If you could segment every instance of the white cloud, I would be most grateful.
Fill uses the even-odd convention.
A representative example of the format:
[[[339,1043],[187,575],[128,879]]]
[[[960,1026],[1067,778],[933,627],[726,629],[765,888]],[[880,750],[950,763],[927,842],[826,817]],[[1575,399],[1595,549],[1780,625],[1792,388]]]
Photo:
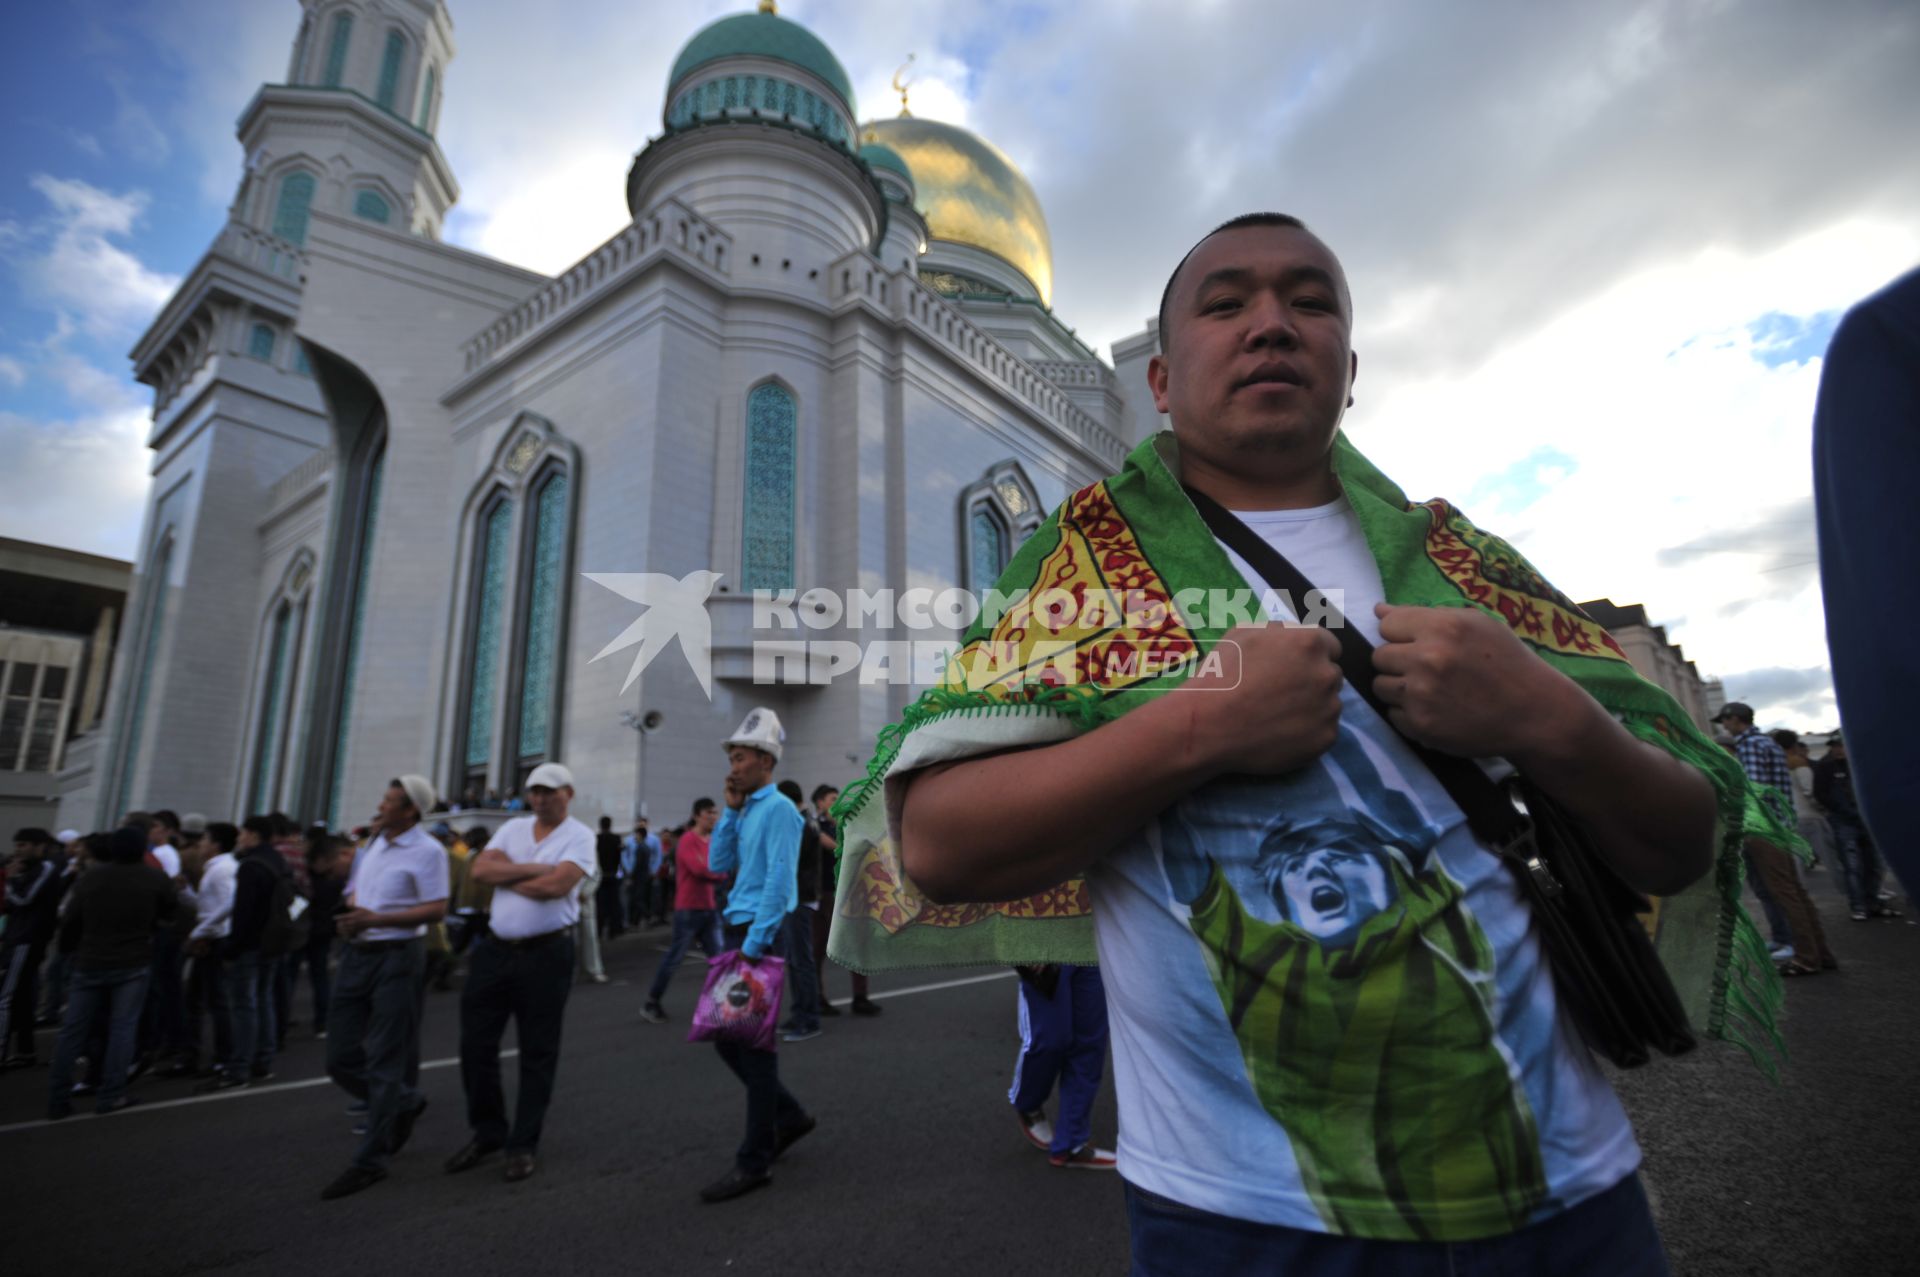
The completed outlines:
[[[4,382],[9,388],[17,389],[23,386],[27,379],[27,370],[18,360],[8,356],[0,355],[0,382]]]
[[[178,277],[150,270],[135,255],[112,241],[132,235],[150,200],[143,190],[114,195],[82,181],[38,174],[28,184],[48,200],[53,212],[25,236],[32,248],[20,265],[26,286],[35,299],[74,316],[82,329],[94,337],[121,337],[148,321],[179,285]]]
[[[145,443],[150,418],[145,398],[128,384],[118,404],[57,418],[37,418],[0,410],[0,454],[7,458],[7,500],[0,503],[0,535],[130,559],[134,554],[149,483]]]

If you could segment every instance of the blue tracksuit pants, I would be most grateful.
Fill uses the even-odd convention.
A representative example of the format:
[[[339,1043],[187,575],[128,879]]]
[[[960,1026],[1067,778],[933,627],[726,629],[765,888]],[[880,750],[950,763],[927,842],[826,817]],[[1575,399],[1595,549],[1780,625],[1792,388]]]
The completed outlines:
[[[1097,967],[1062,966],[1050,997],[1024,976],[1019,982],[1019,1024],[1022,1043],[1008,1097],[1018,1113],[1031,1113],[1042,1108],[1058,1082],[1059,1103],[1050,1152],[1065,1155],[1091,1139],[1090,1111],[1099,1089],[1108,1043],[1108,1028],[1103,984]]]

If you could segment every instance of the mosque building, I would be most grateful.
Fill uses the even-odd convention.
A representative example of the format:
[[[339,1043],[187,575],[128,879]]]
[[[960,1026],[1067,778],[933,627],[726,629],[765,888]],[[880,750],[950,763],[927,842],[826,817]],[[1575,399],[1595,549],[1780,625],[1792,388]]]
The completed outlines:
[[[306,0],[285,83],[262,86],[237,123],[245,164],[225,226],[132,352],[137,377],[154,389],[151,488],[106,713],[67,753],[60,822],[86,829],[146,805],[360,824],[391,776],[426,773],[447,797],[513,789],[542,760],[564,760],[578,778],[578,812],[672,820],[724,778],[720,741],[755,704],[776,708],[788,732],[781,775],[844,783],[916,689],[790,662],[755,671],[754,590],[985,587],[1044,513],[1073,489],[1117,469],[1147,407],[1055,316],[1049,227],[1030,183],[993,144],[957,127],[907,115],[862,121],[849,75],[824,42],[767,1],[691,35],[665,85],[661,134],[645,144],[625,177],[630,224],[552,278],[440,242],[460,186],[436,139],[456,48],[443,0]],[[655,656],[625,691],[636,648],[598,658],[648,605],[592,578],[645,572],[683,579],[718,574],[705,610],[711,629],[711,680],[675,646]],[[873,638],[847,621],[794,638]],[[884,637],[952,638],[953,628]]]

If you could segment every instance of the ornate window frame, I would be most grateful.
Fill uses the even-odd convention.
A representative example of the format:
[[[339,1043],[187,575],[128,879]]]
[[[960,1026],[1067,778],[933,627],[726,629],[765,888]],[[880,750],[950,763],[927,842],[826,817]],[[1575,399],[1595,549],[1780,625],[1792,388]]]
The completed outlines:
[[[556,755],[563,736],[564,691],[581,474],[579,449],[542,416],[522,411],[503,434],[488,468],[474,485],[462,509],[459,542],[463,550],[454,586],[449,635],[441,774],[450,801],[472,784],[504,790],[517,785],[532,767]],[[490,743],[483,763],[468,762],[474,692],[480,673],[474,662],[486,619],[481,614],[487,556],[486,533],[489,520],[505,504],[510,512],[504,537],[505,577],[499,582],[504,609],[490,673],[492,693],[484,735]],[[551,652],[545,693],[530,692],[526,680],[540,562],[541,501],[562,481],[557,517],[557,551],[549,542],[551,582]],[[545,710],[545,749],[522,755],[523,725],[533,709]],[[537,706],[526,703],[529,694],[542,698]]]
[[[988,468],[977,481],[962,491],[958,504],[958,580],[969,590],[977,594],[989,589],[1024,541],[1044,521],[1045,513],[1035,488],[1018,461],[1010,457]],[[992,579],[980,580],[976,556],[978,549],[974,523],[977,514],[991,519],[1007,537],[1005,555]]]

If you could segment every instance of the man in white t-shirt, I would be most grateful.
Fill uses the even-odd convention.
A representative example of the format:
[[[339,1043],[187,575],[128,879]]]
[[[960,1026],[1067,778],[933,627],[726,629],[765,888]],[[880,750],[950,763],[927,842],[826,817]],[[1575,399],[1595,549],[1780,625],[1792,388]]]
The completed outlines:
[[[1505,623],[1471,607],[1386,606],[1381,568],[1333,462],[1355,377],[1351,296],[1338,258],[1296,218],[1260,213],[1222,225],[1184,258],[1168,282],[1148,385],[1172,426],[1173,480],[1233,512],[1318,587],[1345,593],[1337,608],[1370,643],[1381,716],[1344,683],[1332,634],[1288,625],[1233,628],[1239,668],[1193,679],[1071,739],[934,764],[887,780],[888,825],[908,876],[936,903],[1020,900],[1085,874],[1108,1007],[1135,1273],[1452,1272],[1455,1266],[1595,1277],[1668,1271],[1636,1174],[1640,1154],[1622,1108],[1559,1007],[1531,918],[1512,878],[1403,736],[1453,756],[1511,761],[1580,823],[1623,879],[1648,893],[1672,893],[1708,872],[1714,859],[1715,788],[1699,769],[1635,737],[1577,682],[1526,648]],[[1243,581],[1263,578],[1230,554]]]
[[[574,954],[573,928],[580,915],[581,886],[597,866],[594,832],[568,813],[575,791],[570,771],[555,761],[539,765],[528,777],[526,791],[533,814],[503,823],[470,867],[474,881],[495,887],[487,934],[475,942],[461,1001],[461,1067],[472,1137],[444,1166],[449,1174],[469,1170],[498,1149],[506,1148],[505,1180],[520,1181],[534,1173],[536,1149],[552,1094],[559,1055],[564,1010],[571,985]],[[519,1088],[513,1121],[509,1127],[498,1052],[509,1017],[517,1022]]]

